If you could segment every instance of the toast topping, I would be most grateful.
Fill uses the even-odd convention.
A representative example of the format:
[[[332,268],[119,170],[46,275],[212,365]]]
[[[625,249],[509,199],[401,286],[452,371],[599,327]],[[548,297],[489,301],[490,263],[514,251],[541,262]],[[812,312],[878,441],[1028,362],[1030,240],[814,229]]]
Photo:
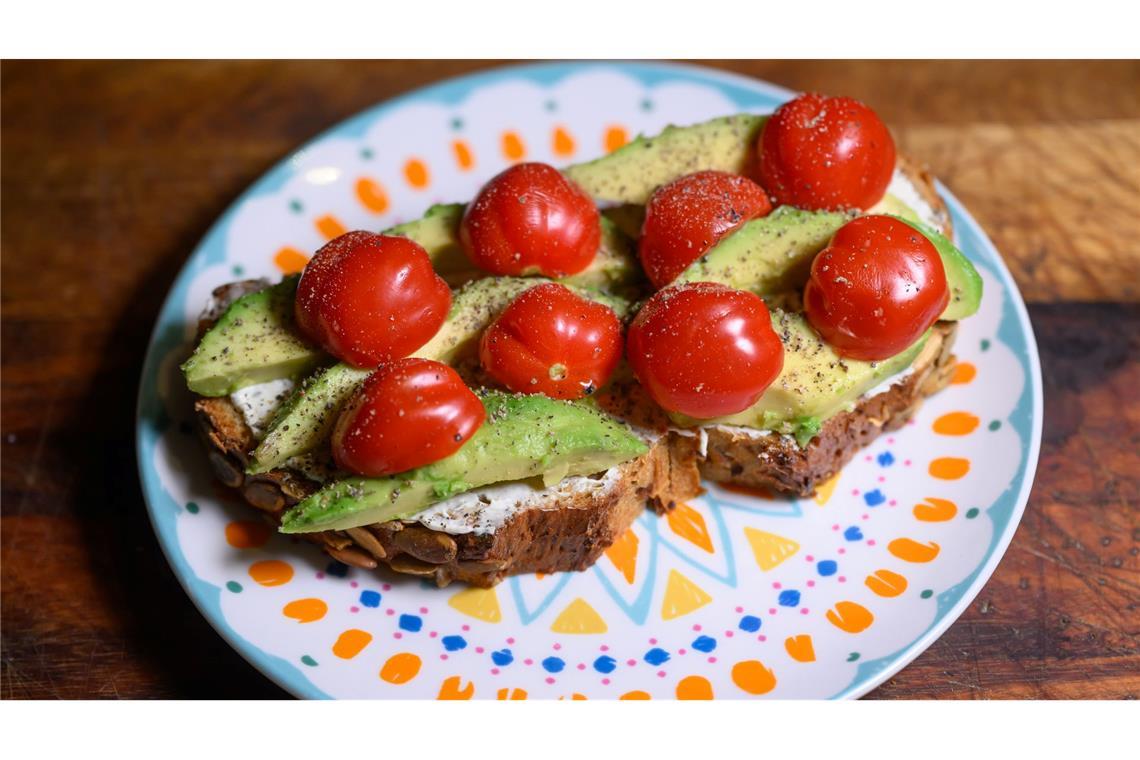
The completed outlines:
[[[951,297],[941,319],[958,320],[975,312],[982,292],[976,271],[949,239],[949,217],[926,176],[900,159],[879,202],[786,206],[717,235],[698,235],[685,243],[703,252],[678,275],[681,283],[715,283],[760,296],[772,314],[775,350],[782,351],[783,366],[759,399],[740,412],[702,421],[668,413],[650,400],[625,363],[585,401],[567,404],[545,396],[482,392],[487,422],[449,456],[384,477],[348,476],[333,463],[328,438],[346,403],[373,370],[341,364],[300,337],[293,314],[295,278],[250,294],[247,282],[233,285],[219,297],[238,300],[203,317],[215,323],[184,367],[190,389],[203,396],[231,396],[198,401],[218,415],[207,432],[215,467],[256,506],[283,519],[284,532],[309,534],[340,560],[368,568],[383,560],[394,569],[446,582],[456,578],[485,585],[524,569],[584,569],[649,500],[660,510],[697,492],[696,460],[713,480],[756,485],[806,495],[880,428],[902,424],[922,397],[940,388],[952,366],[948,343],[954,325],[943,321],[897,354],[875,362],[846,358],[806,322],[802,294],[814,258],[850,220],[865,213],[893,215],[923,234],[939,252]],[[579,273],[558,280],[578,295],[605,304],[627,323],[652,292],[633,251],[644,230],[645,203],[659,186],[695,172],[753,173],[766,117],[742,114],[642,137],[601,159],[563,171],[596,200],[623,204],[600,212],[597,253]],[[444,325],[413,355],[455,366],[467,387],[496,381],[495,373],[479,369],[475,351],[490,324],[521,294],[549,279],[489,276],[475,266],[461,243],[465,204],[434,205],[422,218],[386,231],[421,245],[437,275],[455,290]],[[590,539],[590,551],[572,552],[591,528],[565,515],[612,504],[621,504],[609,531]],[[551,380],[561,380],[575,369],[570,362],[541,354]],[[534,231],[523,214],[515,231],[524,239]],[[698,370],[691,385],[699,394],[710,380]],[[226,437],[218,426],[229,424],[241,434]],[[829,162],[815,162],[809,168],[827,173]],[[515,195],[523,207],[529,198],[525,188]],[[523,332],[540,320],[521,320]],[[712,372],[716,361],[696,362]],[[538,244],[534,255],[550,254]]]

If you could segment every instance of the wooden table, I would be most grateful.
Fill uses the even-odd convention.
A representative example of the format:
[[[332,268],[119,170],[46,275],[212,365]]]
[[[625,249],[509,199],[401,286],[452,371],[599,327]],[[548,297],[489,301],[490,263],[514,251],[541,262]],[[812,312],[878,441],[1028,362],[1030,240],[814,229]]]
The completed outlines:
[[[243,188],[300,143],[365,106],[445,77],[494,64],[454,62],[4,63],[2,74],[2,644],[4,697],[280,697],[284,694],[231,650],[194,609],[162,557],[140,498],[133,444],[134,398],[148,335],[164,293],[202,233]],[[873,105],[894,129],[903,149],[925,160],[971,209],[1002,251],[1027,300],[1043,358],[1046,418],[1040,467],[1026,516],[1000,567],[965,615],[920,658],[872,694],[880,698],[1120,698],[1140,696],[1140,163],[1140,65],[1133,63],[858,62],[713,63],[788,86],[856,96]]]

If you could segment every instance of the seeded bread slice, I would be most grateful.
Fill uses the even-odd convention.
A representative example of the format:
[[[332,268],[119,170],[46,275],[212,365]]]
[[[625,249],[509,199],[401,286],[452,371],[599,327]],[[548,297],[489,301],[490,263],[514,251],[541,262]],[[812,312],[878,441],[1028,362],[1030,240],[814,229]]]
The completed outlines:
[[[321,545],[329,555],[347,564],[370,569],[382,564],[397,572],[431,578],[442,587],[455,580],[487,588],[511,574],[587,569],[627,529],[647,504],[660,513],[699,493],[700,487],[695,457],[688,449],[670,444],[670,434],[662,434],[642,457],[622,464],[594,489],[565,493],[552,488],[539,506],[520,510],[491,533],[448,534],[412,521],[393,521],[346,530],[306,534],[302,537]],[[196,399],[195,408],[198,425],[209,448],[209,459],[220,482],[237,490],[272,523],[277,524],[285,510],[318,489],[320,485],[295,468],[278,468],[259,475],[244,474],[248,453],[255,445],[254,436],[239,410],[226,397]]]
[[[861,400],[852,411],[839,413],[826,421],[819,432],[804,449],[793,438],[775,433],[759,434],[745,429],[716,426],[704,428],[706,454],[700,455],[701,443],[699,437],[688,437],[675,443],[698,457],[701,475],[711,481],[766,489],[782,494],[804,497],[812,495],[818,485],[835,475],[856,453],[883,432],[898,429],[914,415],[924,398],[944,388],[953,376],[954,360],[951,350],[957,327],[956,323],[940,322],[935,327],[922,352],[912,365],[912,372],[885,391]]]
[[[700,475],[715,482],[766,489],[781,494],[804,497],[814,494],[817,486],[833,476],[862,448],[868,445],[882,432],[898,429],[913,416],[925,398],[946,387],[953,375],[955,362],[952,349],[957,330],[956,322],[938,322],[922,352],[911,365],[911,373],[890,386],[888,390],[860,400],[853,410],[830,417],[808,445],[802,449],[790,436],[716,426],[703,428],[704,444],[699,436],[678,440],[677,445],[687,448],[699,457]],[[936,190],[932,176],[926,168],[904,156],[899,156],[898,168],[933,211],[937,225],[947,237],[952,236],[951,219],[945,203]]]

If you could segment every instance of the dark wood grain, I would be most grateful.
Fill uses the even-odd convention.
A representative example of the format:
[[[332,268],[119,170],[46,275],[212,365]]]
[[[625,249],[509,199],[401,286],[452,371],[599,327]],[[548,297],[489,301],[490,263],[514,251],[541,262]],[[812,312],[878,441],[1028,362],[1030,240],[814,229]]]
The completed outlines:
[[[134,395],[149,329],[173,276],[206,228],[245,186],[302,141],[375,101],[493,62],[415,62],[3,63],[0,272],[0,451],[2,658],[0,693],[4,698],[101,697],[273,697],[284,695],[231,650],[197,613],[160,555],[139,494],[133,448]],[[906,150],[921,157],[969,205],[1003,252],[1028,301],[1043,359],[1046,413],[1041,465],[1025,519],[997,572],[965,615],[927,652],[874,693],[875,698],[1140,697],[1140,306],[1140,65],[1134,62],[795,62],[711,62],[795,88],[847,93],[871,101],[893,127]]]

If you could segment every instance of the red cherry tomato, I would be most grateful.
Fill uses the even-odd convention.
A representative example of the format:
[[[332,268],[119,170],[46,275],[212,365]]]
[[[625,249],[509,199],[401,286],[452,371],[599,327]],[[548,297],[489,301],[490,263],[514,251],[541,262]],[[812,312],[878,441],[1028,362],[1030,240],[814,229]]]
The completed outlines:
[[[923,235],[902,221],[886,216],[873,215],[856,218],[839,229],[828,246],[813,261],[810,278],[804,293],[805,310],[810,323],[842,356],[875,362],[896,355],[915,342],[940,316],[949,302],[949,290],[940,255],[934,245]]]
[[[360,367],[371,367],[406,356],[419,348],[433,337],[445,320],[451,304],[451,294],[447,285],[434,271],[429,257],[422,247],[409,239],[354,230],[336,238],[320,249],[305,268],[297,288],[295,304],[296,323],[304,335],[341,360]]]
[[[759,179],[778,204],[787,204],[807,209],[870,208],[882,198],[890,182],[896,163],[895,144],[888,129],[869,107],[851,98],[804,94],[778,108],[764,127],[760,140],[759,155]]]
[[[656,293],[639,312],[628,330],[627,355],[636,375],[651,397],[666,410],[704,419],[737,413],[753,405],[778,375],[783,365],[783,346],[772,327],[770,315],[764,302],[757,295],[714,283],[700,282],[669,287]]]
[[[510,167],[487,183],[466,210],[460,226],[460,240],[470,259],[481,269],[497,275],[516,275],[536,274],[558,277],[576,273],[586,268],[596,255],[600,242],[600,225],[599,214],[592,200],[583,190],[553,167],[543,163],[522,163]]]
[[[541,393],[560,399],[576,399],[591,394],[608,380],[621,358],[621,325],[613,311],[604,305],[587,300],[558,284],[546,283],[529,289],[517,297],[485,331],[480,341],[480,358],[483,369],[512,392]]]
[[[719,171],[702,171],[684,176],[657,189],[648,202],[639,245],[640,260],[651,282],[657,289],[665,286],[721,239],[751,219],[767,215],[772,208],[764,189],[748,178]]]
[[[439,362],[418,358],[405,358],[384,365],[368,377],[342,413],[334,429],[332,443],[334,459],[339,467],[369,477],[378,477],[402,472],[440,460],[456,452],[479,428],[485,420],[485,407],[453,369]]]

